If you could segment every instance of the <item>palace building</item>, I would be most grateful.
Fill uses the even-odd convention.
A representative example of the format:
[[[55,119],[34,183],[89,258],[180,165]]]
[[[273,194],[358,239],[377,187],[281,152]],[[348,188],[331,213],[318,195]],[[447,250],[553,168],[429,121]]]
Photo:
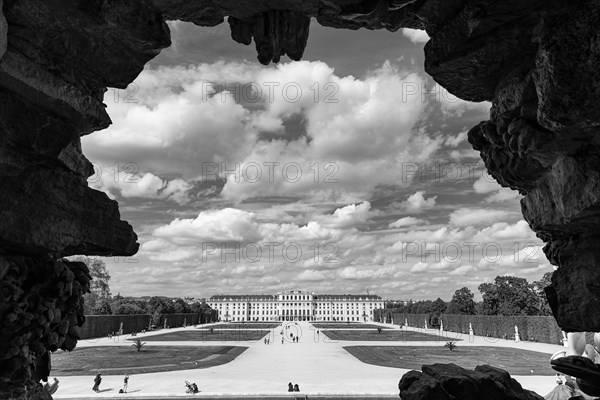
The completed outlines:
[[[319,294],[298,290],[278,292],[274,295],[217,295],[205,300],[210,307],[218,311],[219,319],[226,322],[251,321],[355,321],[373,321],[373,310],[384,308],[384,301],[379,295],[355,295],[345,294],[341,295]]]

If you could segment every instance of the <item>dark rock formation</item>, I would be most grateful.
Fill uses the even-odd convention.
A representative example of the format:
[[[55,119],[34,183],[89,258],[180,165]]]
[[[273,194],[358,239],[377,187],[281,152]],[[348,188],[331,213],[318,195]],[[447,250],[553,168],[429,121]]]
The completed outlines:
[[[242,20],[232,16],[228,18],[233,38],[237,42],[248,45],[254,37],[259,61],[263,64],[268,64],[272,61],[278,63],[282,55],[287,55],[293,60],[300,60],[302,56],[308,40],[310,18],[301,13],[290,11],[269,10],[253,18]]]
[[[7,46],[7,23],[2,12],[3,4],[3,0],[0,0],[0,61],[6,50]]]
[[[54,261],[21,257],[0,257],[0,344],[0,372],[0,399],[39,398],[50,398],[38,383],[41,379],[46,381],[50,372],[50,352],[58,349],[73,350],[79,338],[77,328],[84,323],[82,295],[89,290],[90,277],[87,266],[83,263],[64,260]]]
[[[593,1],[583,1],[573,5],[547,3],[522,21],[522,25],[533,29],[527,33],[529,46],[515,46],[512,53],[503,50],[502,69],[493,92],[483,90],[478,93],[471,88],[452,84],[450,79],[445,81],[445,86],[460,97],[492,100],[493,104],[490,121],[482,123],[469,132],[469,140],[481,154],[490,173],[503,185],[520,191],[525,196],[521,203],[523,215],[537,235],[547,243],[544,250],[549,260],[560,267],[553,277],[552,286],[547,290],[552,308],[559,324],[565,331],[600,331],[600,289],[599,252],[597,242],[600,232],[600,149],[597,131],[600,125],[597,99],[600,94],[600,78],[596,72],[600,65],[600,38],[595,27],[600,21],[600,5]],[[495,38],[505,26],[493,33]],[[458,53],[464,56],[464,48]]]
[[[454,364],[435,364],[422,366],[422,371],[410,371],[403,376],[399,383],[400,396],[402,400],[542,400],[543,398],[533,392],[523,389],[520,384],[505,371],[486,365],[476,367],[474,371],[466,370]]]
[[[171,43],[165,19],[176,19],[214,27],[228,18],[234,40],[249,45],[254,39],[260,63],[278,62],[283,55],[299,60],[306,46],[311,17],[324,26],[348,29],[387,29],[393,32],[402,27],[425,29],[431,38],[425,49],[425,69],[436,81],[463,100],[492,101],[491,119],[471,129],[468,139],[481,154],[488,170],[502,185],[523,193],[522,213],[534,231],[547,243],[544,250],[551,262],[560,266],[547,293],[558,323],[567,331],[600,331],[600,246],[600,169],[600,73],[600,4],[594,0],[567,2],[556,0],[91,0],[0,0],[0,278],[2,302],[0,306],[0,383],[10,381],[0,398],[45,398],[37,379],[47,376],[50,350],[75,346],[75,326],[80,324],[78,299],[88,286],[82,267],[56,259],[73,254],[102,255],[131,255],[137,251],[136,236],[130,225],[121,220],[116,203],[103,194],[89,188],[86,180],[94,171],[81,151],[80,136],[105,128],[111,123],[102,100],[107,87],[125,88],[142,70],[145,63]],[[443,396],[455,387],[479,386],[453,369],[434,370],[406,376],[408,397],[414,383]],[[518,390],[502,372],[480,369],[476,373],[502,381],[506,390]],[[69,289],[78,281],[78,289]]]
[[[85,265],[56,259],[73,254],[104,255],[132,255],[138,250],[137,237],[130,225],[120,219],[117,203],[104,194],[88,187],[87,178],[95,173],[93,167],[81,152],[80,136],[108,126],[110,121],[102,101],[108,86],[124,88],[141,72],[146,62],[170,44],[168,29],[161,15],[146,1],[111,1],[7,0],[0,3],[0,353],[0,399],[45,399],[51,397],[38,382],[47,378],[50,370],[50,352],[58,349],[73,350],[78,337],[77,327],[83,323],[82,296],[89,288],[89,276]]]

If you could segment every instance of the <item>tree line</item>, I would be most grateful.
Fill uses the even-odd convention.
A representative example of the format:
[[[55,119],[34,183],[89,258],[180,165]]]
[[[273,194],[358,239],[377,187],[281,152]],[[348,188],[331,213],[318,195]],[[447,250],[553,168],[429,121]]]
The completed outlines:
[[[447,303],[443,299],[402,302],[386,302],[386,308],[392,308],[397,312],[409,314],[428,314],[436,319],[442,314],[487,315],[500,315],[504,316],[523,315],[553,315],[549,306],[543,289],[551,283],[552,272],[547,272],[540,280],[530,283],[524,278],[509,276],[497,276],[492,283],[481,283],[478,288],[482,296],[482,301],[474,302],[474,294],[469,288],[465,287],[456,290],[451,300]]]

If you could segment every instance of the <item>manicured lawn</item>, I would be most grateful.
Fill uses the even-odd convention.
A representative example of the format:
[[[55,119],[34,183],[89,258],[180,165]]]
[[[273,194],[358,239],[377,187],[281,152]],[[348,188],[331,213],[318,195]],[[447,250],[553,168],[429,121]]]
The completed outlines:
[[[140,338],[143,341],[200,341],[204,342],[227,341],[234,341],[238,342],[247,341],[257,341],[269,334],[270,330],[239,328],[241,329],[219,329],[215,328],[212,333],[208,330],[191,330],[172,332]],[[128,339],[132,341],[136,339]]]
[[[281,325],[281,323],[265,322],[255,322],[239,323],[224,323],[212,326],[215,329],[272,329],[276,327]],[[211,327],[202,327],[198,328],[207,330]]]
[[[193,347],[183,346],[146,346],[138,353],[134,347],[119,346],[117,347],[103,346],[78,348],[71,352],[58,351],[52,354],[52,374],[58,376],[87,375],[94,375],[98,373],[109,375],[137,374],[189,369],[206,368],[227,363],[233,360],[247,349],[247,347],[235,346],[197,346]]]
[[[395,330],[383,330],[380,334],[376,329],[364,330],[343,330],[322,330],[321,333],[325,334],[329,339],[334,340],[363,341],[390,341],[413,342],[426,342],[437,341],[443,344],[447,341],[460,341],[460,339],[441,337],[439,335],[427,334],[422,332]]]
[[[351,324],[343,323],[334,323],[328,322],[326,323],[311,323],[315,328],[320,329],[372,329],[376,330],[378,328],[387,329],[391,329],[393,328],[387,327],[374,325],[370,324],[350,323]]]
[[[364,363],[396,368],[415,369],[421,369],[422,365],[438,363],[453,363],[468,369],[472,369],[479,365],[488,364],[506,370],[512,375],[543,375],[552,376],[556,374],[550,366],[548,354],[518,349],[498,347],[461,347],[460,345],[452,352],[444,348],[443,343],[438,347],[388,346],[349,346],[343,348]]]

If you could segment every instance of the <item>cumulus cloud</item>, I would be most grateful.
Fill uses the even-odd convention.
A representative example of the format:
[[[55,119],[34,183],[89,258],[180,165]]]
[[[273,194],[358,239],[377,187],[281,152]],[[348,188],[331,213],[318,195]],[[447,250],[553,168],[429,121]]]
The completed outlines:
[[[482,102],[473,102],[465,101],[455,96],[442,87],[437,83],[432,90],[438,102],[440,103],[442,111],[445,117],[459,118],[468,112],[474,112],[482,115],[488,115],[491,107],[491,103],[486,101]]]
[[[417,44],[426,43],[430,38],[426,32],[425,30],[421,30],[405,28],[402,28],[401,33],[406,37],[413,43]]]
[[[522,197],[518,191],[507,188],[500,188],[498,191],[492,194],[483,200],[487,203],[497,203],[511,201],[516,201]]]
[[[508,201],[513,201],[519,199],[521,196],[518,191],[511,190],[511,189],[502,187],[489,175],[486,173],[473,183],[473,188],[477,194],[486,194],[490,193],[490,195],[484,199],[484,203],[498,203]]]
[[[393,203],[392,206],[394,208],[399,208],[409,212],[415,213],[419,213],[432,208],[436,205],[437,196],[433,196],[425,199],[425,191],[419,191],[409,196],[405,201],[398,203]]]
[[[326,275],[321,271],[309,270],[305,270],[296,276],[295,279],[299,281],[308,282],[322,281],[322,280],[326,279]]]
[[[417,182],[404,179],[402,165],[426,163],[443,153],[458,162],[473,158],[473,152],[465,150],[466,123],[442,133],[435,128],[430,113],[457,118],[467,113],[487,112],[486,107],[442,97],[402,96],[409,89],[431,81],[423,73],[388,62],[358,78],[338,75],[330,65],[322,62],[283,63],[269,68],[246,62],[221,62],[184,67],[147,68],[128,91],[109,91],[105,100],[115,124],[109,129],[83,138],[84,153],[107,168],[104,175],[89,184],[126,203],[131,198],[163,200],[160,216],[136,226],[142,246],[138,256],[144,264],[142,280],[121,268],[122,277],[128,282],[140,280],[140,287],[156,289],[163,283],[186,285],[194,281],[209,295],[227,287],[232,292],[266,292],[297,287],[297,282],[308,282],[311,289],[319,291],[363,291],[366,286],[430,297],[432,288],[460,288],[476,272],[489,279],[508,261],[481,264],[481,245],[494,241],[507,253],[514,242],[542,244],[508,204],[511,199],[506,189],[478,180],[472,189],[500,209],[472,208],[467,199],[450,216],[449,226],[439,225],[450,207],[444,186],[432,197],[430,186],[418,186],[390,206],[380,206],[382,198],[376,195],[379,187],[406,187]],[[199,184],[209,183],[223,177],[224,184],[207,203],[188,205]],[[241,250],[237,258],[221,248],[202,248],[208,243],[246,247],[246,258]],[[452,261],[442,250],[450,242],[458,243],[463,249],[462,257]],[[515,273],[535,275],[543,264],[516,266]],[[472,258],[463,244],[475,241],[480,244]],[[381,209],[391,212],[401,211],[405,216],[393,221]],[[279,243],[271,260],[265,243]],[[116,162],[121,168],[116,180],[110,168]],[[263,256],[253,261],[258,245],[262,246]],[[299,247],[303,256],[290,262]],[[287,255],[282,252],[285,243],[292,244]],[[129,163],[136,165],[134,170],[122,168]],[[422,258],[421,248],[431,253]],[[172,202],[181,205],[174,212]]]
[[[180,178],[169,180],[163,179],[151,173],[138,174],[136,164],[130,163],[124,165],[124,170],[120,169],[118,163],[110,167],[96,165],[96,172],[88,181],[89,186],[95,189],[105,192],[109,197],[114,199],[117,192],[123,197],[128,198],[164,199],[173,201],[179,204],[184,204],[189,202],[188,192],[193,186]]]
[[[473,266],[469,265],[464,265],[457,268],[450,272],[450,275],[462,276],[467,274],[476,270],[477,269]]]
[[[503,220],[509,216],[510,212],[504,210],[490,209],[462,208],[451,213],[449,219],[450,225],[459,226],[484,225]]]
[[[403,217],[394,222],[390,223],[387,227],[394,228],[398,228],[417,225],[418,224],[423,224],[427,222],[424,220],[412,217]]]
[[[363,79],[336,75],[333,68],[322,62],[293,62],[265,68],[251,62],[221,62],[183,67],[146,68],[127,92],[108,91],[105,99],[114,124],[104,132],[84,137],[82,143],[85,152],[90,158],[107,164],[133,162],[142,170],[161,177],[177,174],[187,181],[219,176],[227,179],[221,195],[228,200],[241,201],[248,198],[275,195],[311,195],[317,199],[356,202],[378,184],[401,183],[399,163],[424,161],[439,149],[445,140],[422,131],[415,135],[413,131],[424,116],[428,105],[419,95],[397,95],[406,92],[407,85],[421,87],[427,77],[388,62],[368,73]],[[291,136],[283,125],[293,117],[300,121],[302,134]],[[256,180],[257,165],[261,176]],[[250,170],[254,175],[243,175]]]
[[[378,214],[370,210],[371,206],[370,202],[366,201],[359,204],[353,204],[340,208],[336,209],[332,215],[326,215],[318,218],[318,222],[323,226],[329,228],[347,228],[359,226],[364,224],[373,216]]]
[[[486,173],[474,182],[473,187],[476,193],[483,194],[493,192],[499,190],[501,187],[491,176]]]

